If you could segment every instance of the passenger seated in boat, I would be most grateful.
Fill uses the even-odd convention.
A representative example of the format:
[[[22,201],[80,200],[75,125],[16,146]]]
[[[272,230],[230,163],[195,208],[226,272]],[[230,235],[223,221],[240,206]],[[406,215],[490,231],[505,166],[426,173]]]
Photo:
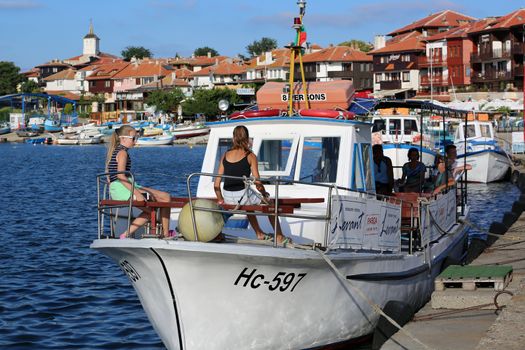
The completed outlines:
[[[234,128],[233,135],[233,145],[231,149],[224,153],[220,161],[218,171],[218,175],[223,175],[249,178],[251,174],[258,179],[259,175],[257,157],[251,150],[248,129],[241,125]],[[241,179],[224,178],[224,184],[222,192],[220,185],[223,177],[217,176],[214,183],[214,188],[217,199],[219,205],[224,203],[234,205],[258,205],[262,202],[268,203],[269,194],[265,190],[264,186],[259,180],[255,181],[255,187],[260,193],[255,192],[247,183]],[[259,240],[269,240],[274,237],[264,233],[261,229],[255,215],[246,215]],[[284,243],[291,242],[291,240],[283,236],[279,222],[277,220],[277,243]],[[269,216],[270,223],[273,227],[275,221],[273,216]]]
[[[419,161],[419,152],[417,148],[413,147],[408,150],[408,156],[409,162],[405,163],[402,168],[402,177],[399,183],[403,192],[421,192],[425,179],[426,168],[424,164]]]
[[[373,153],[375,183],[376,193],[382,195],[391,195],[394,184],[393,172],[393,168],[392,163],[389,157],[384,156],[382,144],[377,144],[372,147]]]
[[[106,163],[106,170],[109,174],[110,188],[110,195],[113,200],[129,200],[132,188],[132,179],[126,174],[117,172],[131,172],[131,159],[127,151],[133,147],[139,136],[137,131],[132,127],[128,125],[123,125],[112,134],[111,141],[108,151]],[[150,188],[141,186],[136,183],[134,184],[133,199],[137,201],[145,201],[144,193],[149,194],[151,200],[161,202],[169,202],[171,197],[168,193]],[[132,237],[133,233],[142,226],[149,221],[152,208],[141,208],[142,212],[131,224],[128,232],[127,230],[120,235],[120,239]],[[169,225],[170,208],[161,208],[160,211],[162,224],[163,236],[168,237]]]
[[[471,170],[472,166],[469,164],[464,165],[460,165],[457,160],[457,149],[455,145],[451,144],[445,147],[445,151],[447,158],[447,171],[449,172],[449,176],[457,181],[465,170]]]
[[[439,155],[436,157],[437,161],[436,172],[432,194],[437,194],[446,188],[454,185],[455,181],[453,177],[449,177],[446,167],[444,158]]]

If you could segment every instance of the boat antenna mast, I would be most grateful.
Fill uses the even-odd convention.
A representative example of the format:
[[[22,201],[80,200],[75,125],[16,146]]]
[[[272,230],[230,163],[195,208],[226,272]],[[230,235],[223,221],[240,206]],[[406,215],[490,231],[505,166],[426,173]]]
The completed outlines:
[[[304,98],[306,104],[306,108],[310,108],[309,103],[306,83],[303,65],[302,54],[303,48],[302,44],[306,42],[306,32],[303,23],[303,19],[306,7],[306,0],[298,0],[297,4],[299,7],[299,17],[294,17],[294,23],[292,27],[296,30],[296,40],[285,47],[290,49],[290,68],[288,92],[288,115],[292,117],[293,111],[294,78],[295,62],[296,56],[299,60],[300,70],[302,81]]]

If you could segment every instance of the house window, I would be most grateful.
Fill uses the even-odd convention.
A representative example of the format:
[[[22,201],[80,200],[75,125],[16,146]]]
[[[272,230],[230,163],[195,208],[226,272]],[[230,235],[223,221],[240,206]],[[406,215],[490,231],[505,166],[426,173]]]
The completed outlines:
[[[403,72],[403,82],[409,82],[410,80],[410,72]]]
[[[53,72],[55,73],[58,72],[58,68],[54,67],[56,68],[53,68]]]
[[[381,56],[380,58],[380,62],[383,64],[384,63],[388,63],[387,57],[385,56]]]
[[[405,54],[401,56],[401,60],[404,62],[410,62],[410,56],[409,54]]]
[[[89,87],[95,87],[95,81],[90,81],[89,83]]]
[[[316,72],[320,72],[320,64],[316,64]]]
[[[105,87],[108,88],[111,86],[111,82],[108,80],[109,81],[105,81]]]
[[[382,80],[382,73],[376,73],[375,76],[376,83],[380,83]]]

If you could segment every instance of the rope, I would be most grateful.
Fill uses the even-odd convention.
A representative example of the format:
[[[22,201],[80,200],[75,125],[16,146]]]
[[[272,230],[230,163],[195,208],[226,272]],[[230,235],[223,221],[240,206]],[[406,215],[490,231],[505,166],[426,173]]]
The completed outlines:
[[[428,350],[432,350],[432,348],[428,346],[419,340],[408,331],[400,325],[383,311],[380,306],[375,303],[365,294],[343,275],[326,254],[317,248],[315,250],[325,261],[329,266],[336,274],[341,281],[347,283],[343,283],[344,286],[350,286],[361,298],[367,302],[376,313],[382,316],[386,319],[399,330],[406,335],[411,339]]]

